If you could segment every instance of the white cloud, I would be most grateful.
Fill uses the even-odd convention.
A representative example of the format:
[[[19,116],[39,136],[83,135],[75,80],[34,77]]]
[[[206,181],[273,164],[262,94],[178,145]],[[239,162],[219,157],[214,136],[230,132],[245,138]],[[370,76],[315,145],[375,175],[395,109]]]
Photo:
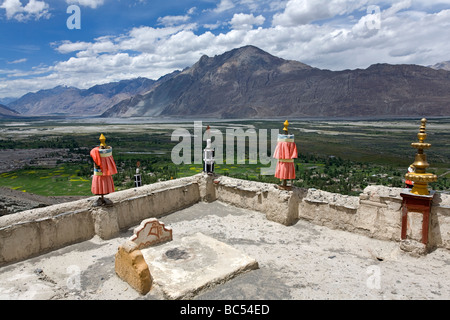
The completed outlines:
[[[1,6],[0,7],[6,10],[6,15],[8,19],[12,19],[17,13],[21,13],[24,9],[22,6],[21,2],[18,0],[5,0]]]
[[[222,26],[228,25],[227,24],[223,22],[218,21],[215,23],[209,24],[205,24],[204,23],[203,28],[211,30],[215,30],[221,27]]]
[[[43,18],[47,19],[50,18],[49,7],[47,3],[43,1],[31,0],[24,6],[20,0],[5,0],[0,7],[1,8],[6,10],[7,19],[14,19],[18,21],[26,21],[34,18],[36,20]]]
[[[70,4],[74,4],[82,6],[89,7],[93,9],[95,9],[98,7],[103,5],[104,4],[104,0],[66,0],[66,3]]]
[[[394,16],[395,15],[400,11],[405,9],[409,9],[412,5],[412,0],[403,0],[393,4],[389,9],[385,10],[384,15],[384,17]]]
[[[439,5],[450,5],[450,0],[429,0],[425,1],[421,0],[412,0],[415,7],[424,8],[428,8]]]
[[[172,26],[182,24],[187,22],[190,18],[189,14],[184,16],[167,16],[158,18],[158,20],[157,20],[160,25],[167,26]]]
[[[187,23],[191,18],[192,15],[197,11],[197,7],[193,7],[188,10],[186,15],[178,15],[174,16],[168,15],[170,16],[159,17],[157,21],[159,25],[170,27]]]
[[[158,66],[150,72],[159,76],[176,68],[180,69],[192,65],[204,54],[215,55],[231,49],[249,44],[256,45],[269,52],[287,59],[292,59],[308,63],[314,66],[338,70],[346,68],[364,68],[376,62],[401,63],[408,63],[415,60],[423,63],[433,55],[437,62],[447,60],[445,48],[450,46],[450,34],[444,31],[450,27],[450,19],[448,11],[432,14],[423,13],[419,16],[415,11],[398,13],[400,6],[394,4],[381,12],[381,29],[367,28],[372,16],[366,12],[366,7],[360,8],[356,1],[352,1],[347,8],[357,8],[365,14],[353,24],[335,26],[330,22],[322,25],[310,24],[288,26],[278,25],[267,28],[252,29],[248,26],[264,24],[264,17],[251,14],[235,14],[230,22],[234,29],[215,35],[209,32],[195,34],[196,24],[158,28],[142,27],[133,29],[126,35],[112,39],[93,42],[87,48],[85,43],[66,43],[58,47],[60,51],[77,46],[81,49],[77,56],[82,57],[89,54],[95,56],[101,55],[103,50],[108,54],[118,54],[126,50],[133,50],[137,54],[130,59],[135,63]],[[407,8],[404,1],[402,8]]]
[[[13,61],[7,63],[9,64],[18,64],[26,62],[28,59],[24,58],[20,59]]]
[[[284,12],[275,15],[273,19],[273,24],[276,25],[291,26],[307,24],[312,22],[326,19],[341,15],[350,13],[360,9],[368,5],[369,0],[289,0],[284,11]]]
[[[235,5],[232,0],[221,0],[217,7],[213,10],[213,11],[217,13],[221,13],[229,10],[234,8],[235,6]]]
[[[79,42],[73,43],[69,41],[64,41],[62,44],[58,45],[56,49],[59,53],[63,54],[67,54],[72,52],[76,52],[80,51],[85,50],[90,47],[90,43],[84,42]],[[54,43],[52,44],[55,46],[58,44]]]
[[[248,30],[253,28],[254,25],[261,25],[265,22],[265,18],[261,15],[260,15],[256,17],[252,14],[246,14],[241,13],[237,14],[234,14],[234,15],[230,23],[232,27],[232,29],[244,29]]]
[[[251,44],[282,58],[300,61],[318,68],[336,70],[366,68],[375,63],[388,63],[397,64],[408,63],[432,65],[438,62],[450,60],[450,10],[434,9],[426,11],[417,6],[415,1],[402,1],[386,0],[380,3],[380,28],[371,28],[372,13],[367,10],[373,2],[350,0],[331,0],[326,10],[312,5],[296,12],[291,6],[300,0],[289,0],[284,7],[275,15],[271,27],[262,27],[271,17],[260,11],[256,14],[236,13],[227,25],[220,21],[210,27],[216,29],[221,26],[232,27],[213,33],[209,31],[200,32],[196,23],[185,23],[194,19],[183,21],[178,24],[168,24],[157,28],[145,26],[134,28],[122,35],[102,37],[86,42],[64,41],[53,45],[56,51],[71,57],[50,67],[38,69],[42,76],[31,79],[19,79],[18,75],[26,73],[18,70],[7,75],[11,80],[0,81],[0,96],[11,96],[11,92],[25,93],[34,90],[54,87],[61,84],[84,88],[98,84],[141,76],[156,79],[175,70],[191,66],[203,55],[213,56],[238,47]],[[313,18],[329,17],[319,23],[307,23]],[[312,16],[303,16],[308,11]],[[286,20],[280,21],[282,14]],[[202,20],[204,28],[207,21]],[[217,19],[217,15],[213,15],[212,19]]]

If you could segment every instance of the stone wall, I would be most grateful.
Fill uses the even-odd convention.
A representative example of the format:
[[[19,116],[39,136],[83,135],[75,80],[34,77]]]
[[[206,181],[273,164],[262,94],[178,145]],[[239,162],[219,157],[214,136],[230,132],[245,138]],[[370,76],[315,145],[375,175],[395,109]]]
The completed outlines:
[[[25,259],[72,244],[88,240],[97,235],[104,239],[108,239],[117,235],[120,230],[127,229],[135,226],[145,219],[155,217],[159,217],[190,206],[200,201],[199,182],[200,176],[169,181],[114,193],[106,197],[111,201],[111,205],[105,206],[96,206],[98,197],[31,210],[0,217],[0,266]]]
[[[139,225],[141,221],[153,217],[158,218],[190,206],[200,201],[212,202],[219,201],[238,207],[261,212],[269,220],[290,226],[300,219],[331,228],[357,233],[382,240],[399,241],[401,232],[401,213],[402,199],[400,195],[402,189],[373,186],[366,188],[359,197],[346,196],[313,189],[303,189],[295,188],[291,191],[279,190],[276,185],[240,180],[222,176],[214,177],[201,174],[191,177],[164,182],[114,193],[107,197],[112,203],[107,206],[96,206],[98,197],[27,211],[0,217],[0,266],[25,259],[72,244],[90,239],[96,235],[104,239],[115,237],[120,231]],[[430,237],[429,241],[432,246],[450,249],[450,195],[437,193],[434,199],[431,215]],[[420,241],[421,235],[422,214],[411,212],[408,216],[408,238]]]
[[[228,203],[236,207],[253,210],[264,213],[268,219],[286,225],[291,225],[298,219],[297,206],[298,196],[295,196],[297,190],[293,192],[279,190],[275,185],[271,184],[261,183],[242,180],[225,177],[220,177],[213,180],[214,186],[214,195],[210,198],[223,202]]]
[[[332,228],[360,234],[381,240],[400,241],[401,234],[402,198],[400,194],[404,189],[379,186],[368,186],[359,197],[325,192],[320,190],[295,188],[291,191],[280,190],[274,185],[262,183],[245,181],[224,177],[219,177],[213,181],[215,188],[214,198],[237,207],[255,210],[266,214],[267,219],[287,225],[291,225],[299,219],[307,220],[312,223]],[[436,193],[434,198],[431,214],[429,246],[438,247],[450,249],[450,194]],[[420,242],[422,233],[422,213],[409,212],[407,238]]]

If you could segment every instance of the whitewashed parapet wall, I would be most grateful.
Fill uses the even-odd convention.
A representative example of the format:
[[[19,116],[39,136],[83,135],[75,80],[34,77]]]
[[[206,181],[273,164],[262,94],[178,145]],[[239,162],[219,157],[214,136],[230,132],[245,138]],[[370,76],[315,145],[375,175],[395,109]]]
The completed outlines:
[[[286,225],[291,225],[298,220],[298,188],[290,192],[278,189],[276,185],[242,180],[223,176],[212,180],[214,187],[214,194],[209,198],[227,203],[240,208],[249,209],[264,213],[267,219],[273,221]]]
[[[192,177],[163,182],[118,192],[107,196],[113,205],[99,207],[94,205],[98,196],[83,200],[31,210],[0,217],[0,266],[25,259],[58,249],[72,244],[88,240],[97,235],[103,239],[107,239],[117,236],[120,231],[139,225],[142,220],[153,217],[157,218],[190,206],[200,201],[199,184],[201,175]]]
[[[380,186],[368,186],[360,196],[349,196],[326,192],[320,190],[295,188],[291,191],[278,190],[275,185],[256,182],[244,181],[227,177],[218,177],[212,181],[215,186],[214,191],[210,193],[210,197],[237,207],[250,209],[265,213],[268,220],[275,221],[287,225],[292,225],[299,219],[305,220],[334,229],[343,230],[382,240],[400,241],[402,208],[401,188],[392,188]],[[437,193],[433,201],[431,216],[429,246],[438,247],[450,249],[450,194]],[[421,242],[422,214],[411,212],[408,216],[408,238]]]
[[[300,219],[331,228],[357,233],[383,240],[399,241],[401,232],[401,189],[373,186],[366,188],[359,197],[346,196],[313,189],[303,189],[295,188],[291,191],[279,190],[275,185],[241,180],[222,176],[213,177],[201,174],[191,177],[158,183],[115,193],[107,197],[113,202],[111,206],[99,207],[93,206],[98,197],[37,209],[0,217],[0,266],[32,257],[76,243],[88,240],[97,235],[104,239],[108,239],[117,236],[120,231],[139,225],[141,221],[150,218],[158,218],[193,205],[200,201],[212,202],[219,201],[238,207],[261,212],[268,219],[288,226],[296,223]],[[430,245],[450,249],[450,195],[438,193],[433,202],[430,232]],[[418,212],[408,214],[409,237],[420,242],[422,217]]]

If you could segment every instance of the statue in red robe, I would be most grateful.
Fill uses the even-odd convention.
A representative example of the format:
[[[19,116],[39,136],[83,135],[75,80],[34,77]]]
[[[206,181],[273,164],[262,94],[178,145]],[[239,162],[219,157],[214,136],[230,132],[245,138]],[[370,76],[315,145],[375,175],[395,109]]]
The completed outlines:
[[[287,120],[284,124],[285,125],[284,130],[285,134],[278,134],[278,141],[273,157],[278,160],[276,168],[275,176],[284,182],[282,187],[286,188],[287,184],[286,181],[295,179],[296,175],[295,172],[295,168],[294,159],[298,157],[298,153],[296,144],[294,140],[294,134],[288,134],[288,126],[289,124]]]
[[[103,201],[103,196],[114,192],[115,190],[112,175],[117,174],[117,170],[116,165],[113,158],[112,151],[112,147],[105,145],[105,138],[103,133],[100,138],[101,143],[99,147],[96,147],[91,150],[90,154],[94,162],[94,173],[91,190],[93,194],[97,195],[101,195]]]

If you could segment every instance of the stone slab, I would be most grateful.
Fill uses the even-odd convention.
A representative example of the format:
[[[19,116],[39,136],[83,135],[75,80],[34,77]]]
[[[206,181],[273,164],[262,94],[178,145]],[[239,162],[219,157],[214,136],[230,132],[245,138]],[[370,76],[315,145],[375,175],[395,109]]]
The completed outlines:
[[[184,299],[190,299],[205,289],[225,282],[244,272],[258,268],[258,262],[254,259],[244,254],[238,250],[224,243],[207,236],[201,233],[196,234],[171,241],[158,246],[147,248],[141,250],[144,258],[148,265],[153,279],[153,284],[159,286],[167,299],[177,300]]]

